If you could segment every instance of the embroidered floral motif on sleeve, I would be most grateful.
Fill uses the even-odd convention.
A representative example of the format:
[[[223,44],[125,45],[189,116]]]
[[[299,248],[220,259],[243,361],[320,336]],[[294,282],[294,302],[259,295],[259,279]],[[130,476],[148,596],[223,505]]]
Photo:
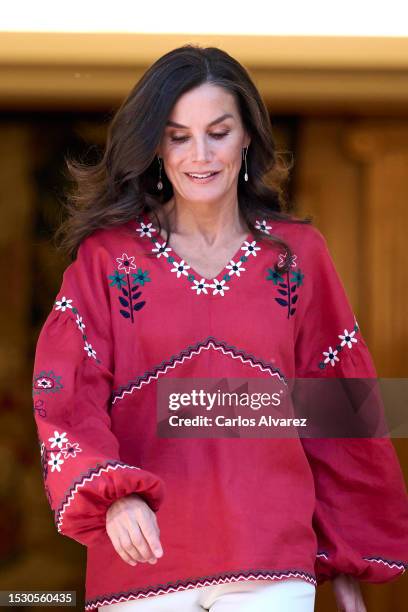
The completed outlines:
[[[354,326],[352,331],[350,332],[346,329],[344,329],[344,334],[339,334],[337,337],[341,339],[341,343],[337,344],[335,347],[329,346],[327,350],[323,352],[324,360],[320,361],[318,365],[320,369],[325,369],[329,363],[334,367],[340,360],[338,355],[343,349],[346,345],[350,349],[352,349],[353,345],[358,342],[357,338],[355,336],[359,329],[356,318],[354,321]]]
[[[146,301],[137,301],[142,294],[139,290],[139,286],[144,286],[147,282],[151,282],[148,271],[144,271],[136,266],[134,256],[129,256],[124,252],[121,257],[115,258],[118,263],[118,269],[111,275],[107,275],[110,282],[110,286],[117,288],[121,294],[118,299],[122,307],[119,311],[123,317],[134,323],[134,312],[140,310],[145,305]],[[130,270],[136,270],[136,273],[131,273]],[[118,270],[124,270],[123,274]],[[132,276],[132,282],[129,280]]]
[[[68,309],[72,311],[72,313],[77,317],[74,320],[82,336],[84,343],[84,348],[89,358],[94,358],[97,363],[102,363],[98,357],[97,359],[96,351],[90,343],[88,342],[87,337],[84,333],[85,325],[83,319],[78,310],[72,303],[74,299],[69,299],[64,296],[59,300],[55,300],[55,311],[61,310],[61,312],[68,312]]]
[[[60,310],[64,312],[68,309],[72,309],[72,299],[67,299],[64,295],[60,300],[55,302],[56,306],[55,310]]]
[[[63,387],[61,380],[61,375],[56,375],[53,370],[49,371],[42,370],[37,374],[34,375],[33,381],[32,385],[33,395],[38,395],[42,393],[58,393]]]
[[[66,432],[59,433],[56,429],[54,432],[54,436],[48,438],[49,448],[42,441],[40,446],[42,470],[44,481],[48,475],[48,466],[50,466],[52,472],[56,471],[61,472],[61,467],[67,459],[76,457],[77,453],[81,452],[82,450],[76,442],[73,443],[68,440]]]
[[[270,280],[277,288],[277,292],[284,297],[275,297],[276,302],[287,310],[287,319],[294,315],[296,308],[294,305],[297,301],[300,293],[297,291],[303,284],[304,275],[300,269],[296,270],[288,270],[284,277],[282,273],[272,268],[268,268],[268,274],[265,280]],[[287,252],[280,254],[279,255],[278,267],[283,267],[287,257]],[[297,254],[293,254],[290,258],[290,268],[296,267]]]
[[[34,414],[36,411],[40,417],[44,418],[48,415],[47,414],[45,407],[45,402],[39,399],[34,402],[33,406]]]

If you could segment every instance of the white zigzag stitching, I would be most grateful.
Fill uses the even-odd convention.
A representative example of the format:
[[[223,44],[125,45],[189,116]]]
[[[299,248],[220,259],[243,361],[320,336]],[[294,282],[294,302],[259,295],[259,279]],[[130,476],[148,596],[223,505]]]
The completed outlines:
[[[288,572],[279,576],[275,574],[258,574],[254,573],[247,576],[241,575],[224,578],[194,582],[178,587],[169,587],[165,589],[152,590],[147,593],[141,594],[137,596],[131,595],[118,598],[114,597],[93,603],[85,606],[85,610],[91,610],[100,606],[132,600],[146,598],[150,596],[186,590],[204,586],[210,586],[216,584],[221,584],[231,582],[238,582],[242,580],[246,581],[256,579],[264,579],[281,580],[290,577],[299,577],[306,581],[315,585],[316,587],[316,580],[300,572]]]
[[[124,468],[140,470],[139,467],[129,465],[121,463],[114,465],[109,465],[106,467],[101,467],[98,471],[93,473],[90,477],[85,477],[81,482],[76,484],[65,503],[63,504],[62,508],[59,513],[57,524],[57,531],[61,532],[63,520],[63,515],[65,511],[70,505],[73,499],[79,488],[84,486],[86,482],[91,482],[94,478],[100,476],[102,472],[107,472],[110,470],[115,470],[119,468],[126,469]]]
[[[364,557],[362,557],[366,560],[371,562],[384,563],[382,564],[389,566],[387,567],[393,568],[395,567],[403,570],[402,574],[403,572],[404,574],[405,570],[404,564],[400,563],[393,562],[391,563],[382,559]]]
[[[241,355],[235,355],[232,350],[227,350],[221,346],[216,346],[211,340],[207,346],[200,346],[198,350],[192,350],[189,354],[177,359],[171,364],[166,366],[164,370],[160,370],[154,375],[149,376],[148,380],[144,380],[137,384],[133,385],[130,390],[125,390],[113,399],[112,404],[119,400],[123,399],[124,396],[128,394],[132,394],[134,390],[140,388],[146,384],[150,384],[151,380],[158,379],[159,374],[161,375],[165,374],[168,370],[173,369],[178,365],[183,363],[185,360],[190,359],[194,355],[198,355],[203,350],[207,350],[210,348],[220,351],[227,355],[229,355],[234,359],[239,359],[244,363],[250,363],[252,366],[261,370],[270,372],[269,368],[265,368],[260,364],[254,364],[250,358],[245,358]],[[272,372],[271,376],[279,376],[279,372]]]
[[[402,569],[402,573],[406,572],[405,571],[405,567],[404,564],[395,562],[389,562],[380,558],[375,558],[363,557],[363,559],[372,562],[382,563],[387,566],[391,568],[395,568]],[[315,556],[319,557],[323,557],[327,560],[328,560],[328,556],[324,553],[320,553]]]

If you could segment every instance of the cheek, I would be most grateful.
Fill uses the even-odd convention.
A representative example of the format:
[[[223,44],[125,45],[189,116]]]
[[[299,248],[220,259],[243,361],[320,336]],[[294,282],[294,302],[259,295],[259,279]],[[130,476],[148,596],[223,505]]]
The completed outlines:
[[[220,149],[217,156],[224,165],[224,166],[233,168],[240,167],[241,162],[242,158],[242,150],[240,146],[236,144],[231,144],[230,146]]]
[[[169,149],[164,152],[166,162],[165,166],[168,173],[174,172],[178,170],[178,168],[183,161],[185,157],[180,149],[176,150],[177,149]]]

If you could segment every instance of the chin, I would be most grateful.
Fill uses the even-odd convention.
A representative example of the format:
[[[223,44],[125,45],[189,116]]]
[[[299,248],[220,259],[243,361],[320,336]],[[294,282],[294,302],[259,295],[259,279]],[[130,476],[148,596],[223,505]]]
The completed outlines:
[[[226,194],[227,193],[223,192],[203,193],[205,192],[201,193],[196,193],[187,195],[186,198],[187,199],[192,202],[197,201],[201,202],[218,200],[226,195]]]

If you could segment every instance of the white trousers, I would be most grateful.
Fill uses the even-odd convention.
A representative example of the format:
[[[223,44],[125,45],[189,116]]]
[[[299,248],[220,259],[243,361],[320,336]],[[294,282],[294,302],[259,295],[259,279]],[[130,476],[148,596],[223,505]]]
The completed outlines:
[[[99,612],[236,612],[314,612],[316,590],[314,585],[303,580],[292,579],[273,580],[251,580],[189,589],[166,594],[99,607]]]

